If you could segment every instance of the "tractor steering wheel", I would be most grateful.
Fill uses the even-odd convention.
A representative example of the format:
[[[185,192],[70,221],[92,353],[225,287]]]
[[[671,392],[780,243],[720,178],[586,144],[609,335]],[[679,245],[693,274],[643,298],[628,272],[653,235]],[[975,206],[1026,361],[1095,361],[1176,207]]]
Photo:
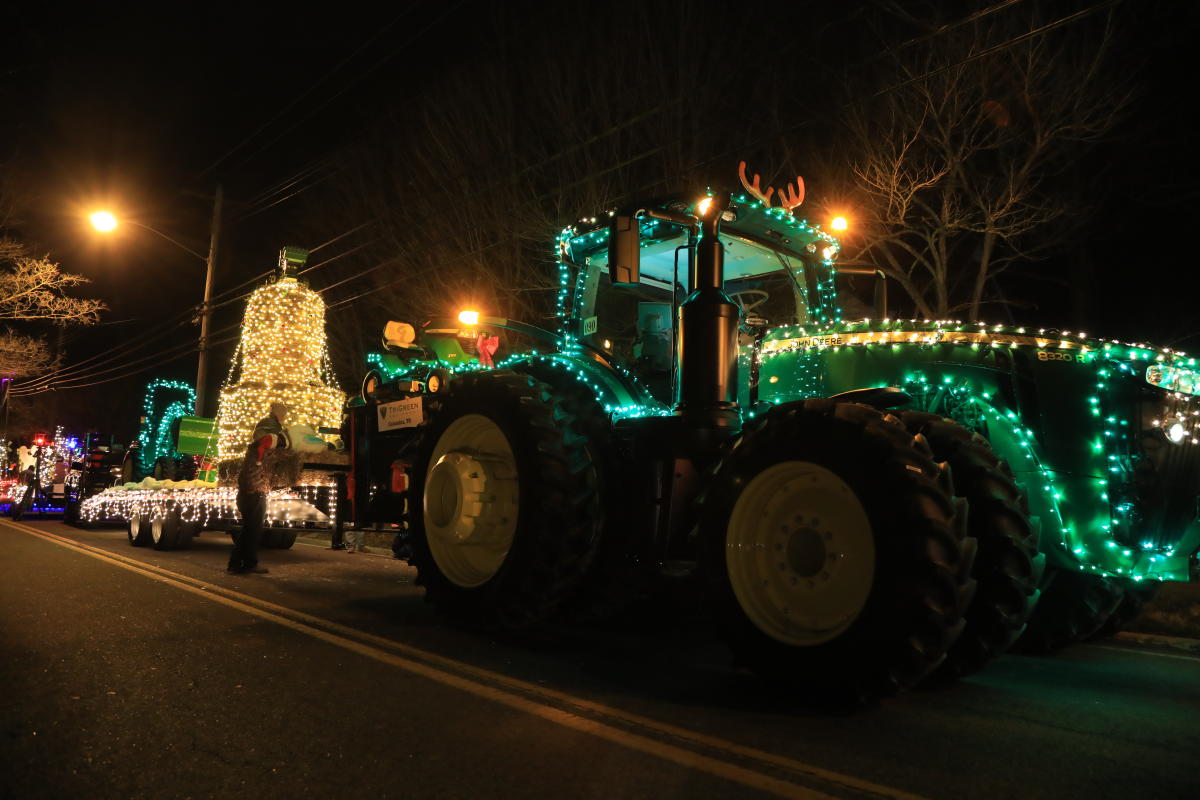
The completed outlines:
[[[730,297],[738,304],[744,315],[749,316],[754,309],[769,299],[769,293],[761,289],[745,289],[730,293]]]

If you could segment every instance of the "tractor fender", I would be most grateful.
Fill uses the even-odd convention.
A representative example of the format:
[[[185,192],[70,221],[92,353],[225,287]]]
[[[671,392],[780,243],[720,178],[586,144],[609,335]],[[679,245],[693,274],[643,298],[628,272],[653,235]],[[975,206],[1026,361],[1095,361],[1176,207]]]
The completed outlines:
[[[886,410],[903,406],[912,402],[912,398],[905,391],[893,386],[856,389],[833,395],[827,398],[836,402],[851,402],[870,406],[879,410]]]

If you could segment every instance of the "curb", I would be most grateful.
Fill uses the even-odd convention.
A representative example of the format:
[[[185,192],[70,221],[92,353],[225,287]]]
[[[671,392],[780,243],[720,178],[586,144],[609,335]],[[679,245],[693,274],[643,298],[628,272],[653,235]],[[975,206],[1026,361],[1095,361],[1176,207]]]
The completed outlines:
[[[1170,649],[1200,654],[1200,639],[1184,637],[1124,631],[1116,634],[1114,638],[1119,641]]]
[[[357,551],[352,551],[348,549],[338,552],[352,553],[391,559],[395,558],[391,550],[392,534],[368,532],[364,539],[364,549]],[[331,535],[327,533],[314,533],[309,535],[297,535],[296,543],[330,551]]]

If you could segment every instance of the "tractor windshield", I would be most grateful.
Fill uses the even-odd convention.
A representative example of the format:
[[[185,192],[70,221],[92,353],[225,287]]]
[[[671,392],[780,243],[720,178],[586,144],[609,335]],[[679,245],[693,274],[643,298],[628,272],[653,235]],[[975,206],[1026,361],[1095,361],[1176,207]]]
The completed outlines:
[[[643,226],[639,284],[635,286],[613,286],[609,277],[607,241],[584,235],[571,242],[572,261],[582,275],[572,316],[581,339],[591,346],[609,352],[636,375],[660,401],[670,402],[676,347],[676,309],[690,291],[688,284],[689,240],[686,226],[652,219]],[[721,232],[725,248],[725,290],[743,311],[743,322],[749,329],[809,322],[808,286],[802,260],[732,232]]]

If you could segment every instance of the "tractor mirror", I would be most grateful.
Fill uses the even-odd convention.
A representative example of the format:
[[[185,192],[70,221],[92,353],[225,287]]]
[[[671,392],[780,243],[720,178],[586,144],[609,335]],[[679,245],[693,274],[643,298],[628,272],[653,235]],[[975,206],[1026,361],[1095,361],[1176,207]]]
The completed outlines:
[[[615,286],[633,286],[638,284],[640,279],[640,227],[636,215],[617,214],[613,219],[610,228],[609,255],[608,264],[611,283]]]

